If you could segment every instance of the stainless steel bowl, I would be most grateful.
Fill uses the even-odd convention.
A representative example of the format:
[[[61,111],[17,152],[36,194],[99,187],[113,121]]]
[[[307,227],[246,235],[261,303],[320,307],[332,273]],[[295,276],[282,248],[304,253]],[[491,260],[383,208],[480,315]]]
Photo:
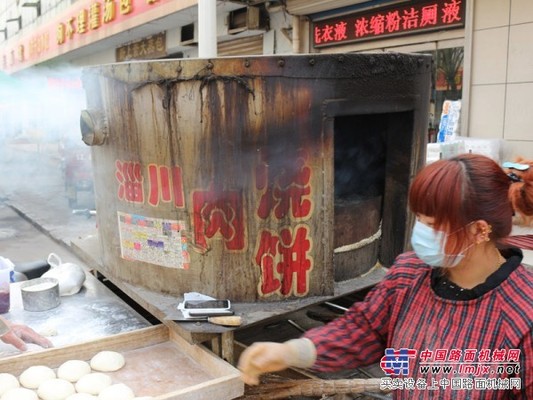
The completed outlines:
[[[52,278],[37,278],[21,283],[20,287],[22,296],[22,301],[24,310],[29,311],[44,311],[55,308],[60,305],[59,284],[58,279]]]

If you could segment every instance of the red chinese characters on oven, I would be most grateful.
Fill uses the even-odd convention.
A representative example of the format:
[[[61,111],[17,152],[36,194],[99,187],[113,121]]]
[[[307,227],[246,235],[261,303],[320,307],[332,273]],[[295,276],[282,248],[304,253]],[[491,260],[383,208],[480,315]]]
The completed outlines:
[[[173,203],[176,208],[182,208],[185,206],[184,201],[184,195],[181,168],[178,166],[170,167],[159,165],[151,164],[147,166],[148,174],[148,203],[152,206],[158,206],[160,202]],[[118,183],[118,199],[128,202],[143,204],[145,203],[145,187],[141,163],[133,161],[127,161],[115,160],[115,176]]]
[[[199,190],[193,193],[193,212],[195,243],[198,248],[203,249],[208,249],[207,239],[212,239],[218,234],[223,238],[225,245],[228,250],[243,250],[245,235],[242,199],[240,191],[222,191],[218,189],[212,188],[204,192]]]
[[[308,163],[308,153],[300,148],[293,157],[284,157],[281,166],[275,161],[268,160],[268,154],[262,153],[255,171],[256,189],[261,194],[257,210],[257,216],[263,220],[274,219],[283,221],[284,227],[277,232],[266,230],[259,232],[258,244],[256,249],[255,262],[261,271],[258,291],[261,296],[268,296],[276,293],[285,296],[303,296],[309,292],[309,277],[313,264],[311,252],[312,246],[309,227],[302,222],[312,217],[311,184],[311,169]]]
[[[118,182],[118,199],[128,201],[126,202],[140,203],[144,203],[143,180],[141,169],[141,164],[137,162],[116,160],[115,165],[115,176]]]
[[[311,249],[311,241],[309,238],[309,228],[304,225],[299,225],[293,229],[288,228],[281,230],[279,236],[268,231],[263,231],[260,238],[258,248],[256,255],[256,263],[261,267],[261,281],[258,288],[260,296],[270,295],[277,292],[283,296],[296,295],[302,296],[308,292],[309,276],[309,272],[312,268],[312,259],[308,256]]]
[[[262,219],[267,219],[273,213],[276,219],[282,219],[288,216],[294,219],[302,219],[310,216],[311,210],[311,202],[309,198],[311,191],[310,181],[311,169],[306,164],[308,156],[304,150],[300,150],[296,156],[294,161],[289,162],[287,166],[278,168],[272,171],[263,154],[259,165],[256,169],[256,189],[263,192],[257,211],[257,215]]]
[[[148,172],[150,193],[148,201],[150,205],[157,206],[160,200],[167,203],[174,201],[174,206],[177,208],[184,208],[184,195],[181,168],[177,166],[170,168],[166,166],[159,166],[151,163],[148,167]]]

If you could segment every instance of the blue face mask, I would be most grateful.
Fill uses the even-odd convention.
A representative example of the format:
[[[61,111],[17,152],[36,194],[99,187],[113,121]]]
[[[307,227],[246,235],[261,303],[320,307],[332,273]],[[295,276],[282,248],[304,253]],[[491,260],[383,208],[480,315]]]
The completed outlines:
[[[444,253],[445,240],[447,236],[445,232],[437,231],[417,220],[414,226],[411,239],[411,243],[414,250],[418,257],[427,264],[433,267],[453,267],[460,263],[464,258],[464,254],[452,255],[448,255]]]

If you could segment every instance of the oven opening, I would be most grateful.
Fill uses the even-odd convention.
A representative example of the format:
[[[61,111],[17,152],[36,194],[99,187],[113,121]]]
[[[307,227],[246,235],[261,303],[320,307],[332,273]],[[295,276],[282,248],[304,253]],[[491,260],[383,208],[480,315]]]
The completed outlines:
[[[406,199],[398,199],[397,180],[398,176],[402,186],[401,192],[406,194],[409,177],[410,148],[412,141],[412,112],[339,116],[334,119],[334,251],[335,281],[342,281],[356,277],[366,272],[378,262],[383,251],[382,246],[390,246],[396,248],[388,249],[384,253],[399,252],[398,243],[403,243],[403,232],[405,228]],[[385,238],[392,234],[398,236],[392,241],[382,240],[385,231]]]

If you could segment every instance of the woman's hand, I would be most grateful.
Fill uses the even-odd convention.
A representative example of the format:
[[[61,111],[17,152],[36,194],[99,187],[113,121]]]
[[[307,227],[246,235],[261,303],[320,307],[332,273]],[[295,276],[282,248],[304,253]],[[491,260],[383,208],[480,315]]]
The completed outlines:
[[[290,339],[284,343],[266,342],[261,342],[255,343],[245,350],[242,354],[239,361],[238,367],[242,372],[241,377],[244,382],[249,385],[257,385],[259,382],[259,376],[264,373],[280,371],[289,367],[308,368],[312,367],[316,360],[316,350],[315,346],[311,340],[306,338]]]
[[[26,343],[36,344],[44,348],[48,348],[53,347],[53,344],[46,338],[36,332],[31,328],[25,325],[12,323],[0,317],[0,324],[3,323],[9,328],[9,331],[0,337],[0,340],[5,343],[10,344],[22,351],[26,351],[27,349]]]
[[[259,376],[264,373],[284,370],[290,366],[290,361],[293,357],[291,348],[285,343],[263,342],[259,342],[253,344],[243,352],[239,360],[238,367],[241,371],[242,380],[249,385],[255,385],[259,384]]]

